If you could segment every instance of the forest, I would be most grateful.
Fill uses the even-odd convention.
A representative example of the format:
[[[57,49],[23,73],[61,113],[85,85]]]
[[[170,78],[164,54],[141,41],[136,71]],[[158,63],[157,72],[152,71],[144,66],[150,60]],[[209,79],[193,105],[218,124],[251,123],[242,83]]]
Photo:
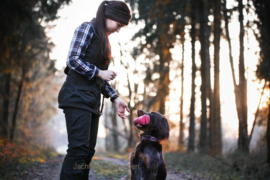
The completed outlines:
[[[270,179],[270,32],[270,0],[125,0],[132,11],[131,26],[123,28],[123,33],[131,38],[122,38],[111,44],[113,49],[111,67],[121,73],[111,84],[128,106],[130,110],[126,120],[119,118],[112,103],[106,99],[101,125],[104,129],[104,138],[97,139],[104,143],[97,157],[110,156],[116,159],[128,160],[128,155],[139,140],[139,132],[133,124],[138,108],[149,112],[156,111],[168,118],[170,126],[170,138],[163,143],[164,155],[171,177],[174,172],[179,176],[191,179]],[[9,170],[18,165],[23,169],[31,168],[36,163],[45,163],[52,158],[59,157],[55,148],[51,143],[54,138],[46,126],[59,112],[57,108],[57,95],[65,77],[63,69],[56,69],[57,59],[52,59],[51,54],[55,46],[53,39],[48,36],[48,32],[52,31],[57,24],[51,25],[60,18],[57,13],[62,9],[73,4],[72,0],[2,0],[0,7],[1,28],[0,36],[0,175],[8,180],[18,176],[29,177]],[[97,160],[95,165],[101,167],[97,172],[98,176],[119,179],[123,176],[128,176],[128,172],[112,170],[111,174],[102,170],[105,161]],[[115,41],[112,36],[111,41]]]

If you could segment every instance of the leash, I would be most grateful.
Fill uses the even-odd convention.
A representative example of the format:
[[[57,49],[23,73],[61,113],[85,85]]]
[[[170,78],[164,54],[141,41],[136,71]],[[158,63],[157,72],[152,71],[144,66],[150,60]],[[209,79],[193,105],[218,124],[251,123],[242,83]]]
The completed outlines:
[[[100,117],[103,113],[101,112],[103,112],[104,102],[104,95],[101,96],[103,96],[102,99],[102,104],[99,111],[99,115]]]

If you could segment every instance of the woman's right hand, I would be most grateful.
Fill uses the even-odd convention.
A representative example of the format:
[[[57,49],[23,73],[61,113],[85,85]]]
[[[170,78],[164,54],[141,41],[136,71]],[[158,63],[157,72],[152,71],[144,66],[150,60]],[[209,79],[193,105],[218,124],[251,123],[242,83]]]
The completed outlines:
[[[117,75],[117,73],[111,70],[99,70],[98,74],[96,76],[101,79],[107,81],[113,80]]]

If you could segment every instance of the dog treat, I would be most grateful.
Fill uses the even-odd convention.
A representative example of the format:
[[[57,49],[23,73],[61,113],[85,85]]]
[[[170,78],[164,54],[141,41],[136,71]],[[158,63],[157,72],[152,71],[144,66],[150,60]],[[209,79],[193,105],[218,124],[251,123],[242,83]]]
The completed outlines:
[[[149,123],[150,121],[150,117],[148,115],[144,115],[139,117],[135,119],[134,120],[134,125],[137,126],[145,125]]]

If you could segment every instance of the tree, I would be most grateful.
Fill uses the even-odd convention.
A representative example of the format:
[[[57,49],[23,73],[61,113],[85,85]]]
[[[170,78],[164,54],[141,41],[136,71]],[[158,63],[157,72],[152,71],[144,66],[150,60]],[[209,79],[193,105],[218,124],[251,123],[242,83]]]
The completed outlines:
[[[229,47],[229,51],[230,63],[232,75],[235,94],[235,100],[237,112],[239,123],[238,150],[245,152],[248,152],[249,147],[248,146],[247,122],[247,97],[246,99],[247,90],[245,74],[244,59],[244,46],[243,42],[244,38],[243,15],[243,6],[242,2],[239,2],[238,10],[242,12],[239,12],[240,34],[240,39],[239,37],[240,45],[239,51],[240,49],[239,64],[239,83],[237,86],[233,62],[232,49],[230,36],[229,31],[229,22],[228,11],[226,6],[227,2],[228,1],[224,0],[224,4],[223,8],[225,21],[226,37]]]
[[[245,33],[243,21],[244,21],[243,12],[243,4],[242,0],[238,0],[239,20],[240,27],[239,44],[240,45],[239,50],[239,83],[237,92],[238,92],[239,103],[238,108],[239,128],[238,149],[242,151],[247,152],[249,151],[248,142],[247,121],[247,81],[245,77],[245,73],[244,54],[244,35]]]
[[[175,42],[175,34],[173,33],[177,25],[175,19],[179,12],[170,10],[175,10],[175,6],[180,7],[182,1],[161,1],[163,0],[156,1],[152,0],[146,1],[131,1],[127,0],[127,2],[130,2],[132,8],[138,10],[139,13],[137,18],[132,20],[135,22],[143,21],[145,24],[144,28],[135,34],[134,38],[140,38],[142,42],[140,46],[135,51],[134,56],[146,51],[148,62],[144,64],[147,68],[146,73],[146,77],[144,82],[146,91],[145,90],[146,95],[145,102],[146,102],[145,107],[150,109],[154,111],[158,111],[163,114],[165,114],[165,106],[166,98],[169,93],[169,86],[170,82],[169,75],[170,63],[172,59],[171,55],[170,50]]]
[[[191,31],[190,31],[192,50],[191,49],[192,67],[192,75],[191,90],[190,117],[189,129],[188,148],[188,152],[194,152],[195,150],[195,83],[196,73],[197,69],[195,61],[195,49],[196,35],[197,11],[197,5],[194,0],[192,0],[190,1],[191,7]]]
[[[219,76],[220,67],[219,63],[220,59],[220,53],[219,55],[220,50],[220,46],[221,28],[221,0],[215,0],[214,3],[214,83],[213,104],[213,123],[210,130],[211,134],[210,135],[210,143],[212,151],[211,152],[215,154],[221,154],[222,152],[222,140],[221,127],[220,106],[220,81],[219,83],[220,74]]]
[[[255,22],[260,32],[259,35],[255,34],[256,35],[259,42],[260,48],[261,48],[260,55],[259,63],[257,67],[256,74],[259,79],[264,80],[268,86],[269,90],[270,88],[270,53],[269,49],[270,45],[270,34],[269,36],[270,28],[270,21],[269,23],[270,14],[269,10],[270,6],[270,2],[266,0],[253,0],[254,8],[255,6],[255,11],[259,20],[259,21]],[[266,135],[267,139],[267,163],[270,164],[270,103],[268,103],[268,112],[267,131]]]
[[[180,105],[180,115],[179,132],[179,136],[178,143],[180,150],[184,147],[184,129],[185,125],[183,122],[183,115],[184,93],[184,65],[185,55],[184,57],[185,51],[185,26],[186,8],[187,10],[186,3],[187,5],[186,0],[184,0],[183,3],[181,13],[181,19],[179,23],[181,25],[179,29],[180,36],[180,40],[182,47],[182,56],[181,71],[181,88]]]
[[[128,106],[130,111],[130,115],[128,116],[129,126],[129,133],[127,134],[128,138],[128,144],[127,149],[133,149],[136,143],[136,140],[138,137],[135,132],[136,132],[135,128],[133,124],[133,120],[136,115],[136,111],[142,103],[139,101],[139,97],[141,94],[140,95],[138,91],[139,85],[139,83],[134,81],[135,82],[131,82],[130,80],[130,76],[129,72],[131,72],[134,78],[135,75],[137,80],[138,77],[139,79],[139,74],[141,74],[138,69],[140,69],[136,64],[134,69],[130,68],[132,67],[130,60],[132,58],[126,58],[129,59],[126,63],[123,60],[124,56],[124,52],[122,51],[122,47],[120,44],[121,49],[120,52],[121,56],[120,61],[121,61],[121,65],[126,69],[127,74],[127,78],[128,98]]]
[[[26,76],[40,59],[42,53],[46,53],[49,48],[49,40],[45,34],[45,27],[42,26],[41,23],[55,20],[57,17],[56,15],[58,10],[61,6],[70,2],[70,0],[47,0],[49,1],[41,0],[29,0],[23,1],[15,0],[11,1],[7,0],[2,0],[0,7],[1,20],[0,45],[1,48],[0,53],[0,76],[4,82],[1,90],[2,116],[1,114],[0,125],[1,137],[8,138],[8,134],[13,140],[16,123],[17,112],[19,111],[19,104],[21,93]],[[12,100],[11,92],[12,79],[20,79],[19,83],[16,82],[17,87],[13,90],[17,90],[17,95]],[[8,121],[12,111],[12,116],[11,131],[8,130]],[[13,101],[15,101],[14,109],[13,111],[9,108],[13,107]],[[18,76],[17,72],[22,73]],[[51,59],[47,58],[48,62]]]
[[[201,46],[201,50],[200,54],[201,58],[201,76],[202,80],[201,91],[201,101],[202,105],[201,122],[200,133],[199,150],[202,154],[207,152],[207,97],[209,97],[210,103],[211,104],[210,89],[208,88],[211,88],[210,81],[210,61],[209,48],[210,46],[209,41],[210,33],[210,29],[208,25],[208,18],[209,12],[208,5],[208,0],[200,0],[198,10],[199,8],[199,13],[201,14],[199,19],[200,23],[200,33],[199,38]],[[210,115],[211,111],[210,109],[209,114]]]

